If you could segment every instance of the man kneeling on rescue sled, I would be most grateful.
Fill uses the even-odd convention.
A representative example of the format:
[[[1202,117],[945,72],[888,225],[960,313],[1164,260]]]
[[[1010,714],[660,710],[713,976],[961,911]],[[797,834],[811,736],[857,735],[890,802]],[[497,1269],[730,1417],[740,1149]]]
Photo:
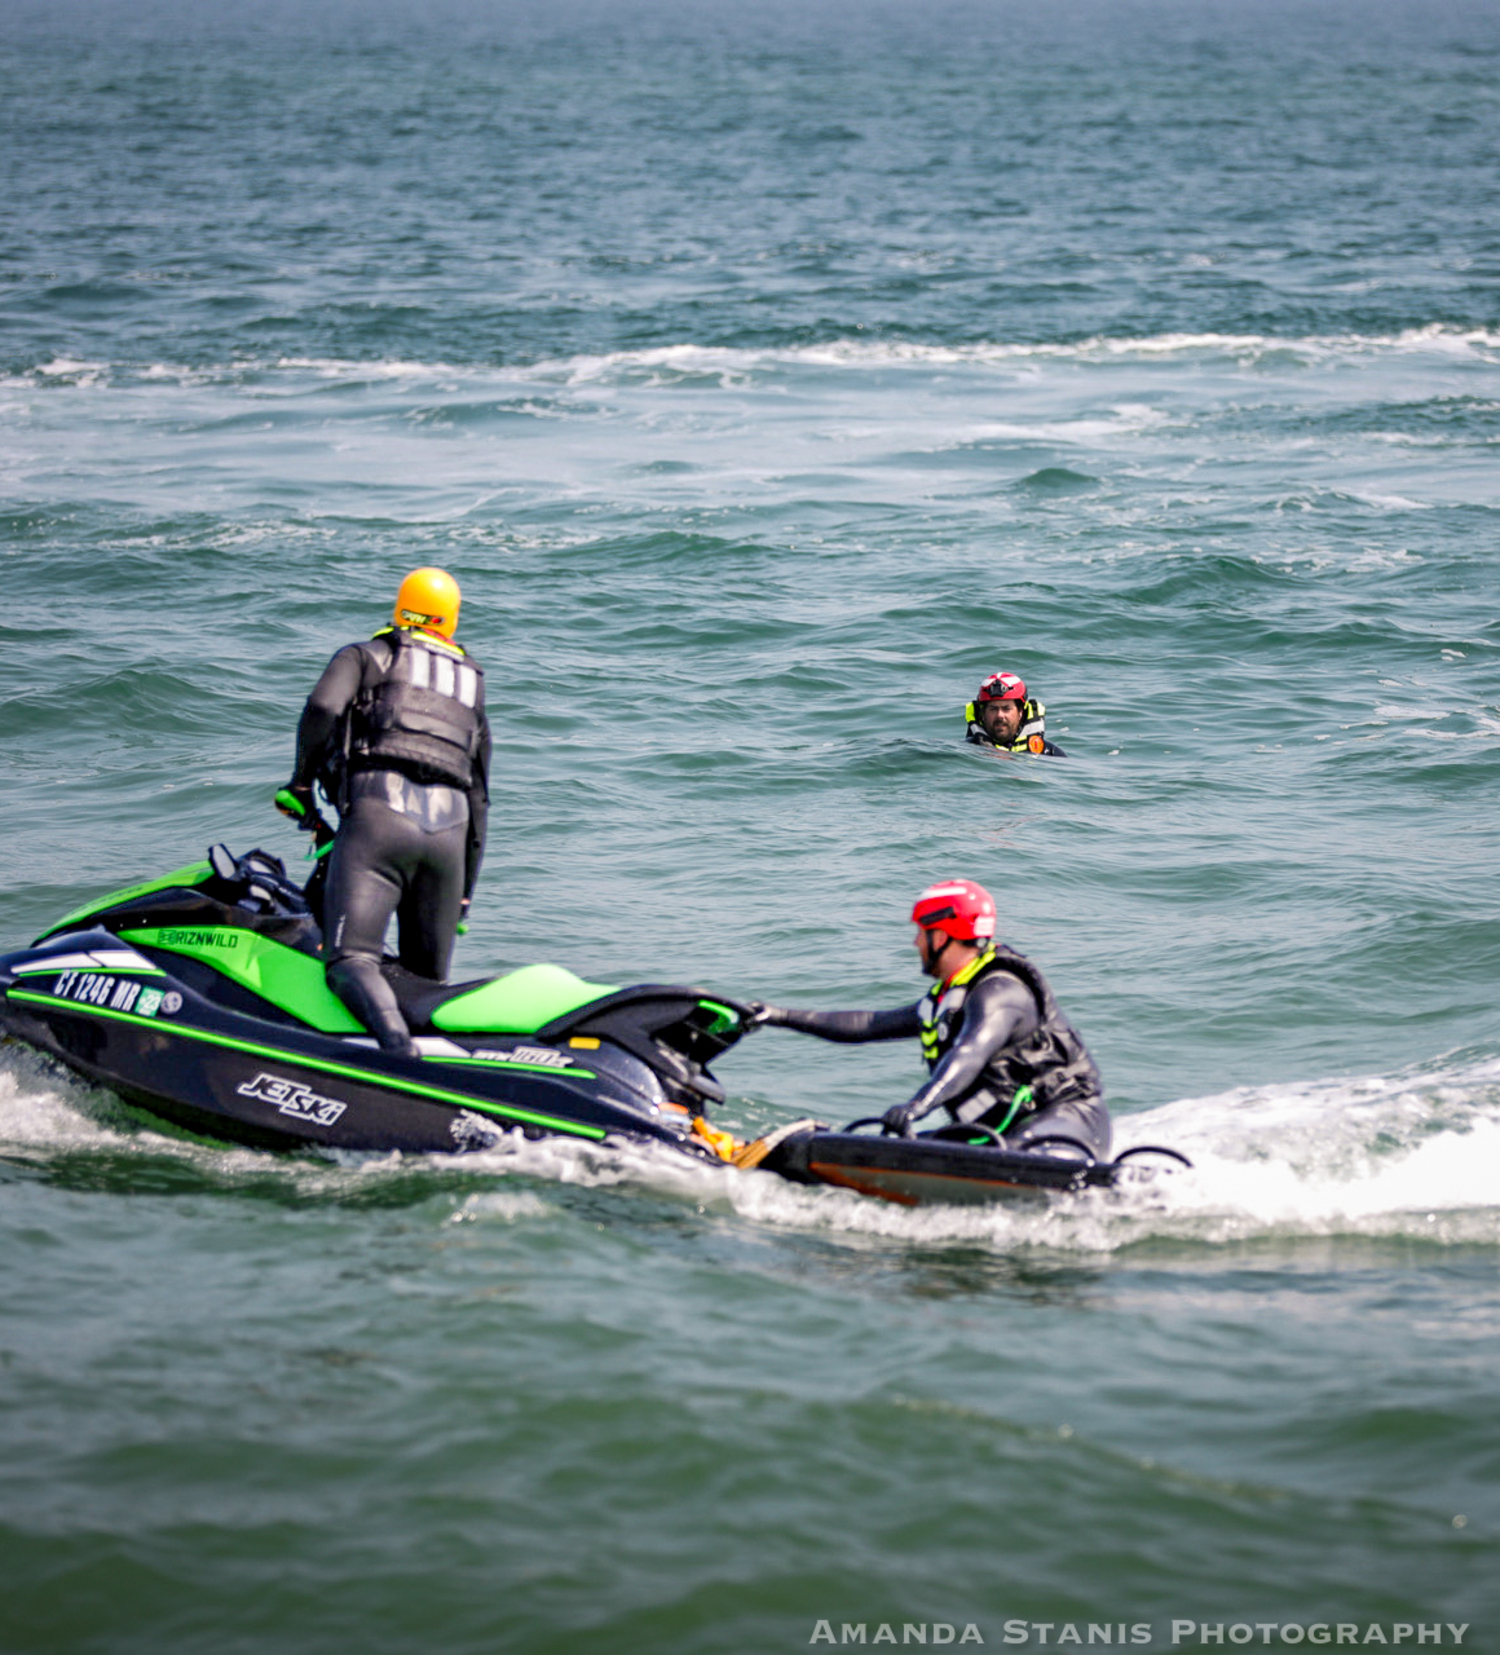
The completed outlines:
[[[1008,1148],[1022,1149],[1044,1137],[1075,1138],[1101,1160],[1109,1154],[1111,1132],[1099,1073],[1083,1042],[1060,1011],[1043,976],[1025,957],[995,940],[996,905],[984,887],[964,879],[931,885],[914,904],[915,947],[934,986],[919,1003],[886,1011],[811,1011],[755,1003],[755,1023],[788,1028],[838,1042],[861,1042],[918,1036],[931,1077],[908,1102],[890,1108],[882,1119],[887,1130],[907,1137],[917,1121],[941,1108],[953,1122],[984,1124],[1002,1135]]]

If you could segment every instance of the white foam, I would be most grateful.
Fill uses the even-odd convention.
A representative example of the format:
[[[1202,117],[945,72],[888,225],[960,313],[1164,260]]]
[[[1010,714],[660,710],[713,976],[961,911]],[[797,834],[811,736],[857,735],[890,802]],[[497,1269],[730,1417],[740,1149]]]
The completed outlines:
[[[1358,503],[1373,506],[1383,510],[1415,510],[1422,511],[1435,509],[1434,503],[1414,500],[1406,496],[1355,491],[1351,490],[1349,497]]]
[[[909,1208],[833,1188],[795,1186],[770,1175],[692,1159],[664,1145],[603,1144],[561,1136],[531,1141],[514,1132],[460,1162],[445,1156],[330,1154],[325,1161],[287,1160],[247,1150],[213,1148],[111,1123],[107,1096],[62,1077],[42,1059],[17,1049],[0,1062],[0,1143],[33,1156],[87,1149],[182,1158],[218,1176],[284,1177],[309,1197],[447,1167],[494,1179],[494,1187],[467,1195],[454,1221],[531,1222],[557,1213],[542,1191],[515,1188],[518,1177],[564,1187],[630,1190],[781,1230],[810,1231],[852,1242],[957,1243],[994,1249],[1106,1255],[1151,1240],[1211,1248],[1259,1239],[1359,1236],[1500,1247],[1500,1058],[1431,1068],[1393,1077],[1356,1077],[1252,1088],[1174,1102],[1117,1119],[1116,1149],[1162,1143],[1188,1154],[1194,1167],[1125,1180],[1120,1187],[991,1206]]]
[[[1066,343],[1001,339],[953,345],[846,337],[809,345],[749,348],[706,346],[687,341],[642,349],[583,354],[502,366],[402,359],[374,360],[290,355],[189,368],[159,362],[141,367],[59,358],[0,380],[2,385],[35,385],[39,379],[91,385],[107,374],[138,382],[240,383],[254,375],[310,376],[321,382],[474,385],[549,383],[576,386],[645,379],[659,384],[690,376],[715,379],[727,389],[742,386],[757,374],[803,368],[858,372],[884,369],[1024,366],[1027,362],[1092,364],[1198,358],[1228,362],[1237,369],[1288,356],[1319,364],[1346,360],[1363,362],[1372,357],[1437,355],[1449,360],[1493,364],[1500,360],[1500,331],[1432,325],[1386,334],[1345,334],[1281,337],[1256,333],[1172,332],[1142,338],[1101,335]]]
[[[471,377],[477,374],[488,375],[498,371],[493,369],[462,368],[446,363],[427,363],[402,360],[349,360],[337,358],[279,357],[273,365],[277,368],[309,371],[323,378],[340,378],[400,380],[431,378],[436,376],[457,377]],[[246,364],[240,364],[238,370],[242,372]]]
[[[31,370],[7,375],[0,379],[0,384],[8,388],[35,390],[45,385],[49,387],[69,385],[82,388],[90,388],[110,381],[112,370],[111,364],[66,358],[55,358],[47,362],[38,364]]]
[[[518,1136],[464,1161],[465,1169],[599,1188],[632,1188],[768,1226],[847,1238],[1079,1253],[1112,1253],[1146,1241],[1167,1240],[1213,1247],[1260,1238],[1360,1236],[1419,1239],[1437,1244],[1500,1245],[1500,1062],[1491,1061],[1455,1074],[1338,1080],[1253,1089],[1172,1103],[1119,1120],[1118,1147],[1161,1142],[1188,1153],[1194,1168],[1134,1178],[1117,1188],[983,1207],[932,1206],[913,1209],[837,1189],[790,1185],[773,1176],[690,1161],[668,1148],[602,1146],[559,1139],[528,1142]],[[463,1210],[482,1218],[483,1197]]]
[[[1161,1180],[1154,1197],[1161,1202],[1151,1233],[1196,1235],[1214,1241],[1257,1234],[1383,1234],[1500,1242],[1500,1062],[1491,1059],[1459,1071],[1325,1081],[1236,1092],[1177,1102],[1121,1121],[1118,1146],[1161,1141],[1185,1151],[1195,1163],[1193,1172]]]
[[[513,1223],[555,1216],[557,1210],[531,1191],[510,1192],[495,1191],[471,1194],[450,1218],[450,1222],[459,1223],[479,1221]]]
[[[1170,333],[1142,338],[1098,336],[1070,343],[998,341],[951,345],[844,338],[812,345],[752,350],[682,344],[542,361],[525,371],[582,382],[629,370],[664,369],[705,374],[733,372],[744,374],[764,366],[799,365],[828,367],[953,366],[1000,364],[1029,360],[1092,361],[1127,358],[1147,360],[1186,355],[1207,355],[1252,360],[1272,353],[1290,352],[1316,358],[1436,351],[1448,356],[1478,356],[1500,349],[1500,333],[1479,329],[1454,329],[1433,325],[1389,335],[1353,334],[1283,338],[1262,334]]]
[[[71,377],[85,375],[97,375],[107,371],[107,364],[66,358],[55,358],[49,362],[37,365],[36,372],[45,377],[54,378]]]
[[[119,1140],[119,1134],[101,1122],[90,1107],[90,1090],[79,1082],[68,1080],[37,1055],[17,1046],[8,1048],[0,1065],[0,1145],[11,1151],[45,1151],[108,1146]],[[95,1108],[103,1094],[94,1094]]]

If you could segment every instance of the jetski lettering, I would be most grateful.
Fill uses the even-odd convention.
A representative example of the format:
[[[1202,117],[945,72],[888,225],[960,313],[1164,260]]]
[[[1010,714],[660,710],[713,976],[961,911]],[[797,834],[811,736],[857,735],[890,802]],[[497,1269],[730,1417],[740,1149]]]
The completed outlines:
[[[230,950],[241,948],[243,940],[241,934],[232,930],[165,928],[160,933],[159,941],[164,948],[208,948]]]
[[[331,1126],[344,1114],[348,1106],[345,1102],[316,1094],[301,1084],[279,1076],[262,1073],[237,1088],[239,1095],[274,1105],[280,1113],[294,1119],[309,1121],[322,1126]]]
[[[476,1049],[470,1055],[476,1059],[500,1064],[513,1063],[566,1069],[572,1067],[572,1062],[567,1055],[554,1049],[528,1046],[519,1046],[507,1051]]]

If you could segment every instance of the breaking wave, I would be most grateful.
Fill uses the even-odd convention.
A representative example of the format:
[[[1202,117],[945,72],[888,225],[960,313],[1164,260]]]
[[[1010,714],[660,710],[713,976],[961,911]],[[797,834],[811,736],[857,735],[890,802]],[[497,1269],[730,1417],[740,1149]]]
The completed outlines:
[[[1097,335],[1074,341],[983,341],[941,344],[907,340],[837,337],[819,343],[746,347],[689,342],[510,363],[483,363],[280,355],[213,365],[115,363],[58,357],[0,377],[0,388],[95,387],[102,384],[259,385],[277,380],[346,385],[505,382],[577,385],[648,380],[671,384],[699,378],[723,384],[743,384],[756,374],[802,368],[858,371],[908,367],[981,367],[1035,361],[1083,364],[1193,362],[1241,367],[1319,365],[1384,357],[1425,357],[1490,365],[1500,362],[1500,330],[1433,324],[1386,333],[1351,333],[1282,337],[1262,333],[1174,332],[1142,337]]]

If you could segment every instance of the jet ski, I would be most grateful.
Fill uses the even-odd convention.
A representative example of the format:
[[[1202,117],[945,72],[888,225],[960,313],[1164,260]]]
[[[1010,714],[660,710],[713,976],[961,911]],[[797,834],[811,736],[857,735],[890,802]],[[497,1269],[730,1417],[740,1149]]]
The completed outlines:
[[[488,979],[449,984],[418,978],[388,959],[383,968],[416,1040],[417,1057],[384,1053],[326,984],[314,880],[299,888],[278,858],[259,849],[238,857],[219,844],[200,862],[83,905],[23,949],[0,957],[0,1028],[147,1111],[195,1134],[262,1147],[376,1151],[470,1151],[491,1146],[508,1130],[589,1140],[655,1141],[716,1162],[727,1158],[733,1140],[707,1125],[706,1110],[725,1096],[708,1068],[748,1027],[747,1009],[694,988],[648,984],[621,988],[588,982],[557,965],[535,964]]]
[[[758,1165],[795,1183],[832,1185],[900,1204],[984,1204],[1114,1187],[1127,1177],[1152,1171],[1150,1157],[1190,1167],[1187,1156],[1157,1145],[1137,1145],[1108,1160],[1099,1160],[1083,1141],[1062,1134],[1030,1139],[1026,1148],[1010,1148],[999,1134],[984,1125],[951,1124],[913,1137],[866,1131],[883,1126],[879,1118],[867,1118],[837,1129],[812,1121],[799,1122],[736,1153],[737,1165]]]
[[[464,1153],[491,1147],[510,1131],[591,1141],[663,1144],[705,1161],[764,1170],[796,1183],[840,1186],[902,1204],[974,1202],[1112,1186],[1134,1158],[1155,1154],[1186,1162],[1177,1152],[1141,1146],[1104,1163],[1077,1139],[1057,1138],[1015,1150],[984,1126],[951,1126],[914,1137],[870,1135],[866,1119],[840,1129],[803,1119],[745,1143],[708,1124],[707,1111],[725,1097],[709,1066],[755,1025],[749,1007],[697,988],[648,984],[620,988],[588,982],[556,964],[532,964],[496,977],[448,985],[413,976],[389,958],[382,967],[415,1038],[416,1057],[385,1053],[325,983],[316,873],[305,889],[290,878],[280,859],[259,849],[238,857],[217,844],[206,860],[102,897],[67,914],[26,948],[0,957],[0,1029],[160,1119],[200,1136],[267,1148]]]

